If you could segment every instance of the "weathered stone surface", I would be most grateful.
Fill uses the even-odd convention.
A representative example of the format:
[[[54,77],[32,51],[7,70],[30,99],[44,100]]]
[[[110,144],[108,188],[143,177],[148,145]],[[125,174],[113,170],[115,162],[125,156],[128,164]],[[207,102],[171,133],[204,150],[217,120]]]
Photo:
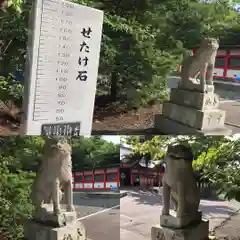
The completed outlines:
[[[192,222],[200,222],[202,217],[202,213],[200,212],[198,212],[198,215],[194,216],[184,216],[183,218],[175,217],[177,216],[167,215],[161,215],[160,218],[160,225],[164,227],[178,228],[182,228],[188,225]]]
[[[192,225],[186,228],[178,229],[162,227],[158,225],[152,227],[151,232],[151,240],[206,240],[208,239],[209,231],[209,222],[207,221],[202,221],[198,224],[194,225]]]
[[[52,226],[60,227],[68,225],[76,221],[77,217],[77,213],[75,211],[71,212],[63,211],[60,213],[56,215],[53,211],[52,206],[51,204],[43,204],[42,207],[37,216],[34,217],[35,219],[36,220]]]
[[[164,159],[166,164],[165,172],[162,180],[163,190],[163,203],[162,214],[160,217],[160,225],[167,227],[182,228],[194,223],[201,221],[202,214],[198,211],[199,207],[200,199],[200,191],[197,185],[196,177],[195,177],[192,165],[193,158],[193,153],[191,147],[181,144],[168,144],[167,152]],[[170,198],[173,202],[175,207],[175,216],[170,214]]]
[[[65,194],[65,201],[67,205],[68,212],[74,212],[73,200],[72,171],[72,163],[71,159],[72,149],[67,137],[60,137],[54,136],[56,137],[47,138],[45,139],[44,152],[42,159],[41,166],[34,181],[32,185],[32,189],[30,197],[34,206],[36,211],[35,216],[40,212],[42,207],[42,203],[51,203],[53,208],[56,215],[61,212],[61,207],[60,203],[61,201],[62,193],[61,189],[63,189]]]
[[[219,107],[219,97],[217,94],[213,93],[203,93],[190,91],[179,89],[173,89],[171,90],[170,101],[172,102],[180,105],[184,105],[188,106],[193,107],[200,110],[208,110]]]
[[[185,124],[176,121],[166,117],[160,114],[156,114],[158,115],[155,115],[154,125],[155,129],[163,134],[171,134],[176,135],[180,134],[185,135],[211,135],[225,135],[227,136],[232,134],[232,130],[225,127],[220,128],[216,128],[203,130],[199,130]]]
[[[188,90],[199,92],[210,93],[214,93],[214,85],[204,85],[204,89],[202,91],[202,88],[199,82],[186,81],[180,81],[178,87],[179,89]],[[182,83],[184,82],[184,84]]]
[[[213,38],[204,38],[201,42],[199,49],[194,53],[194,55],[189,56],[183,60],[182,65],[181,73],[180,73],[182,85],[187,86],[189,82],[191,83],[198,84],[203,91],[204,93],[205,91],[204,87],[207,85],[213,85],[213,76],[215,60],[219,46],[218,40]]]
[[[67,226],[58,228],[52,228],[36,222],[31,220],[27,220],[25,224],[25,239],[28,240],[85,240],[86,238],[86,231],[84,226],[80,221],[74,222]]]
[[[225,117],[225,111],[219,109],[215,109],[207,110],[203,111],[192,108],[179,105],[171,103],[172,102],[164,102],[163,107],[163,115],[169,118],[190,126],[199,130],[211,129],[218,128],[222,128],[224,127]]]

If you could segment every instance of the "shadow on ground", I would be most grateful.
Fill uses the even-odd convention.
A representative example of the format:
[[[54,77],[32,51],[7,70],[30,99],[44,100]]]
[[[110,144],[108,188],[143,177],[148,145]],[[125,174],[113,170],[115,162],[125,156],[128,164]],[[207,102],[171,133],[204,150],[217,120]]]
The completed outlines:
[[[201,199],[199,210],[207,214],[210,219],[212,215],[216,219],[216,215],[220,218],[225,215],[227,214],[231,214],[236,211],[236,208],[229,206],[229,204],[227,201],[219,200]],[[132,197],[134,202],[138,205],[147,204],[154,206],[162,206],[163,202],[162,195],[156,195],[148,193],[138,194],[140,193],[131,193],[131,197]],[[172,204],[171,205],[172,210],[174,206],[173,204]]]

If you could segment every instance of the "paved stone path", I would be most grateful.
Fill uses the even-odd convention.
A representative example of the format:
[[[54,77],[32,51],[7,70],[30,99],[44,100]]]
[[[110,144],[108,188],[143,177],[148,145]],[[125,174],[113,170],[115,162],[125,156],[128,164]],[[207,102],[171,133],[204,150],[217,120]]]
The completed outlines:
[[[82,220],[82,221],[86,228],[86,232],[88,237],[93,240],[120,240],[120,208],[118,207],[117,209],[113,209],[102,213],[100,213],[94,216],[89,216],[91,217]]]
[[[81,193],[74,192],[74,203],[76,210],[78,214],[78,218],[84,218],[80,221],[82,221],[86,229],[88,240],[97,240],[116,239],[116,240],[120,239],[120,230],[119,232],[120,224],[120,207],[114,209],[108,210],[104,212],[104,210],[108,209],[120,204],[120,198],[112,198],[106,197],[106,198],[95,195],[91,198],[83,197]]]
[[[121,240],[126,240],[130,239],[135,240],[150,240],[150,233],[152,225],[159,224],[160,220],[160,214],[162,206],[161,201],[161,196],[148,193],[134,193],[126,196],[120,200],[120,220]],[[200,209],[203,213],[203,218],[209,221],[210,227],[210,231],[214,229],[218,226],[231,215],[239,209],[240,209],[240,204],[235,202],[221,201],[217,201],[201,200]]]
[[[228,220],[223,223],[220,227],[216,228],[215,233],[216,239],[221,240],[225,239],[230,240],[240,240],[240,212],[239,212],[233,216]]]
[[[220,108],[226,111],[226,123],[234,124],[232,125],[235,126],[236,130],[235,131],[236,133],[240,133],[240,101],[236,101],[224,102],[224,101],[220,103]]]

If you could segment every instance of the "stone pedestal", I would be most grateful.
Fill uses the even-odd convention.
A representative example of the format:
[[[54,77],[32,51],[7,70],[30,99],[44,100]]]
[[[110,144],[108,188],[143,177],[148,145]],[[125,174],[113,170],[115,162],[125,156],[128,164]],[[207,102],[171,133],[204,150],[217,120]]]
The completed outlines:
[[[186,89],[181,89],[179,88],[171,90],[170,100],[163,103],[163,110],[161,116],[160,114],[155,116],[155,128],[164,134],[191,134],[214,135],[229,135],[233,132],[224,126],[225,120],[225,111],[219,109],[219,97],[214,92],[213,86],[208,86],[207,93],[204,93],[196,90]]]
[[[68,212],[64,209],[60,214],[56,215],[53,212],[53,208],[51,204],[44,204],[42,207],[41,211],[37,213],[37,215],[33,218],[38,222],[43,223],[53,227],[62,227],[68,225],[68,224],[76,221],[77,217],[77,215],[75,211],[71,212]]]
[[[36,222],[33,220],[27,220],[25,224],[24,233],[25,231],[25,239],[28,240],[85,240],[86,238],[86,233],[84,225],[79,221],[72,222],[72,223],[64,227],[57,228],[53,228],[43,224]]]
[[[34,218],[30,220],[26,220],[24,227],[25,239],[28,240],[85,240],[86,236],[86,233],[84,225],[81,222],[77,221],[77,216],[76,212],[68,212],[63,208],[61,213],[57,215],[53,214],[52,205],[44,204],[40,212],[38,212]]]
[[[151,240],[206,240],[208,239],[209,231],[209,222],[207,221],[201,221],[201,222],[197,224],[191,225],[185,228],[177,229],[167,227],[163,227],[159,225],[153,226],[151,230]]]

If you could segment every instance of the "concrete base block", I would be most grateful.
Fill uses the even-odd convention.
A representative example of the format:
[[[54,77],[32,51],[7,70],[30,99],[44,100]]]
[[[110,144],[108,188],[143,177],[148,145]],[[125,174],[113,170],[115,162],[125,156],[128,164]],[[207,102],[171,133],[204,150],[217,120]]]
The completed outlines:
[[[206,110],[215,109],[219,107],[219,97],[217,94],[213,93],[206,93],[196,92],[179,89],[171,89],[170,100],[172,102],[181,105],[183,105],[195,108],[201,110]]]
[[[164,102],[163,105],[163,114],[164,116],[190,126],[194,128],[199,130],[203,130],[217,128],[221,128],[224,126],[225,118],[225,111],[218,109],[214,109],[206,110],[202,111],[195,108],[188,107],[170,102]]]
[[[174,120],[168,118],[160,114],[156,114],[158,115],[155,115],[154,125],[155,129],[163,134],[171,134],[176,135],[180,134],[185,135],[189,134],[190,135],[216,135],[230,135],[232,134],[232,130],[225,127],[220,128],[216,128],[202,131],[203,130],[198,130],[185,124],[183,124]]]
[[[28,240],[85,240],[86,238],[86,231],[84,225],[79,221],[74,222],[68,225],[68,226],[57,228],[53,228],[36,222],[32,220],[27,220],[24,227],[25,239]]]
[[[207,221],[201,221],[200,223],[193,225],[191,225],[185,228],[180,229],[176,229],[172,228],[162,227],[158,225],[152,227],[151,230],[151,240],[206,240],[208,239],[209,231],[209,222]]]

